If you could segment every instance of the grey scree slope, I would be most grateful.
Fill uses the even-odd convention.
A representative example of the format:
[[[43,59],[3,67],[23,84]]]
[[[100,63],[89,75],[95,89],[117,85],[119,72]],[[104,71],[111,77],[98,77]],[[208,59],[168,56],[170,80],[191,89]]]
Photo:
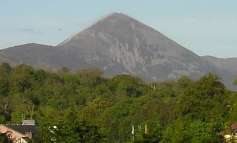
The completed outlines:
[[[85,30],[68,39],[56,46],[41,45],[32,43],[8,48],[0,51],[0,62],[7,62],[14,65],[21,64],[28,64],[39,68],[56,69],[64,67],[67,67],[73,70],[88,68],[99,68],[103,70],[106,75],[113,75],[126,73],[138,76],[146,80],[159,80],[157,81],[177,79],[179,76],[185,75],[195,79],[209,72],[215,73],[221,77],[228,88],[235,89],[232,83],[237,74],[237,59],[220,59],[213,57],[203,57],[199,56],[171,40],[159,32],[126,15],[119,13],[114,13],[104,18]]]

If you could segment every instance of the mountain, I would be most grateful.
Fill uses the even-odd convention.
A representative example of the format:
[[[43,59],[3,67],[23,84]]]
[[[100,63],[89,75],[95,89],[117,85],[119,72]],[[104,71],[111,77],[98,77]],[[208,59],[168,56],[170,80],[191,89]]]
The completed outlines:
[[[236,89],[236,86],[232,84],[234,80],[237,79],[237,58],[218,58],[210,56],[204,56],[202,58],[210,63],[218,69],[214,72],[219,75],[222,79],[224,81],[225,85],[231,89]]]
[[[51,46],[38,44],[32,43],[29,44],[26,44],[8,48],[0,51],[0,61],[9,63],[13,65],[24,64],[28,64],[33,66],[36,67],[40,66],[41,68],[52,67],[56,67],[50,65],[56,65],[57,63],[57,62],[54,58],[54,56],[58,53],[55,47]]]
[[[176,79],[182,75],[186,75],[194,79],[198,78],[203,75],[209,72],[213,72],[221,76],[225,82],[225,84],[232,88],[231,84],[232,80],[237,73],[235,69],[230,66],[236,65],[237,61],[231,60],[215,59],[208,57],[201,57],[180,45],[154,29],[126,15],[119,13],[114,13],[104,18],[93,25],[56,46],[51,46],[35,44],[30,44],[22,45],[5,49],[0,52],[0,60],[3,62],[9,62],[13,64],[18,64],[22,63],[32,65],[36,67],[56,69],[64,67],[67,67],[74,70],[86,68],[99,68],[103,70],[106,75],[114,75],[124,73],[132,74],[140,77],[146,80],[163,80]],[[225,66],[222,66],[222,61]],[[227,62],[229,66],[224,62]]]
[[[206,60],[214,65],[220,69],[220,70],[225,71],[227,70],[228,71],[232,73],[235,73],[236,75],[237,71],[237,58],[218,58],[210,56],[203,56],[202,58]]]
[[[173,79],[178,78],[181,74],[198,77],[204,73],[206,73],[210,70],[206,63],[197,55],[176,43],[157,31],[125,15],[121,14],[115,13],[98,22],[87,29],[79,33],[70,39],[68,39],[59,45],[60,48],[65,49],[70,57],[77,57],[76,61],[85,61],[85,66],[81,63],[75,66],[78,67],[82,66],[85,67],[98,67],[103,69],[107,74],[130,73],[140,76],[146,79],[160,80]]]

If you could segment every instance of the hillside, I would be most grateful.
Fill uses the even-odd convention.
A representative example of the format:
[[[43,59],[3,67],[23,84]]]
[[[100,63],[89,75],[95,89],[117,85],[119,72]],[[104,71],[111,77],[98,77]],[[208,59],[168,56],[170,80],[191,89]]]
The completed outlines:
[[[215,73],[220,76],[229,88],[234,89],[232,85],[232,81],[237,74],[237,70],[225,64],[226,60],[219,59],[211,60],[205,57],[201,57],[180,45],[154,29],[126,15],[119,13],[115,13],[106,17],[84,30],[80,32],[71,38],[66,40],[55,47],[36,44],[28,44],[5,49],[0,52],[0,58],[1,62],[9,62],[12,64],[28,64],[37,67],[51,69],[58,69],[63,67],[67,67],[74,70],[89,68],[99,68],[103,70],[106,75],[115,75],[123,73],[132,74],[147,80],[156,80],[160,81],[176,79],[183,75],[196,79],[209,72]],[[231,65],[236,65],[237,62],[233,61],[227,63]],[[224,64],[226,66],[220,66]]]

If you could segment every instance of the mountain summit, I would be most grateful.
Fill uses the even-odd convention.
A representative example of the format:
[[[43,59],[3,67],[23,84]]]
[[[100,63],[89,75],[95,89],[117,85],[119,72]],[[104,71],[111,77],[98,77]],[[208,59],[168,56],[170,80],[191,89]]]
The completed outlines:
[[[99,21],[87,29],[79,33],[66,42],[60,45],[61,49],[67,49],[67,52],[70,53],[70,57],[77,57],[76,61],[84,61],[84,68],[92,67],[96,67],[104,69],[105,73],[108,74],[131,73],[142,77],[146,79],[161,80],[170,79],[174,79],[182,75],[186,75],[194,77],[198,77],[204,73],[208,72],[208,69],[199,56],[184,48],[178,44],[152,28],[143,24],[140,22],[123,14],[115,13]],[[77,66],[82,67],[83,63]]]
[[[154,29],[126,15],[119,13],[114,13],[104,18],[71,38],[66,40],[57,46],[53,47],[49,46],[33,44],[29,45],[23,45],[6,49],[0,52],[0,60],[16,64],[23,63],[32,65],[38,67],[56,68],[67,67],[74,70],[86,68],[99,68],[103,70],[106,75],[114,75],[124,73],[135,75],[147,80],[165,80],[176,79],[183,75],[193,78],[197,78],[209,72],[213,72],[221,76],[227,85],[232,88],[231,84],[224,80],[232,78],[235,74],[232,69],[220,69],[217,63],[220,60],[215,60],[205,57],[201,57],[183,47]],[[237,59],[235,63],[231,59],[231,64],[237,66]]]

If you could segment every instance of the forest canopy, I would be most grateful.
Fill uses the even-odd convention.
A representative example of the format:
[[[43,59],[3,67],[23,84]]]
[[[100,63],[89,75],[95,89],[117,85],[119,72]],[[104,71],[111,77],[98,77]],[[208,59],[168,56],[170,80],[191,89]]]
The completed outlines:
[[[136,77],[128,75],[118,75],[111,78],[106,78],[100,70],[94,69],[83,70],[76,72],[71,72],[65,68],[56,72],[51,72],[30,67],[26,65],[21,65],[12,67],[5,63],[0,66],[0,124],[13,123],[21,123],[22,117],[36,120],[38,133],[32,142],[38,142],[51,143],[53,138],[59,143],[84,143],[105,142],[124,143],[129,142],[146,143],[181,143],[185,142],[196,143],[217,143],[221,142],[220,133],[231,125],[232,123],[237,122],[237,93],[227,89],[216,75],[210,73],[197,80],[192,80],[185,76],[173,81],[157,82],[148,83]],[[53,126],[57,126],[56,134],[51,134],[48,129]]]

